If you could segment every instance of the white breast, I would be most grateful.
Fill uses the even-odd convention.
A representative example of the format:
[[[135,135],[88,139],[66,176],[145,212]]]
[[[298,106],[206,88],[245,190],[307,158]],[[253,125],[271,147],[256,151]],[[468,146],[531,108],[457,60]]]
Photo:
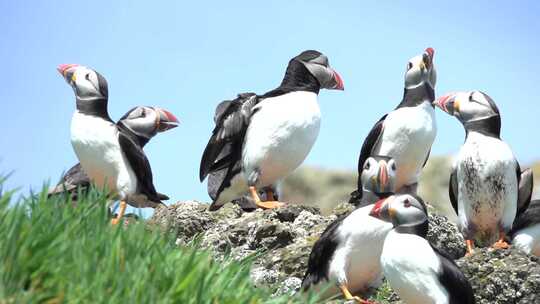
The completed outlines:
[[[512,243],[515,247],[524,252],[528,254],[532,254],[540,257],[540,223],[532,226],[525,228],[517,232],[514,236]]]
[[[505,142],[495,138],[486,136],[476,132],[470,132],[456,159],[455,167],[457,171],[458,189],[458,216],[462,227],[474,226],[477,237],[481,238],[481,242],[492,243],[498,236],[498,229],[500,225],[508,231],[516,215],[517,189],[517,180],[514,154]]]
[[[329,264],[329,278],[333,281],[347,284],[350,290],[355,292],[364,291],[370,287],[378,287],[382,281],[382,273],[380,265],[380,257],[382,250],[385,236],[392,228],[391,224],[369,216],[369,213],[374,206],[370,205],[357,209],[344,219],[337,232],[338,233],[340,242]]]
[[[396,176],[396,189],[417,183],[421,171],[436,136],[437,130],[433,106],[426,102],[416,107],[406,107],[400,108],[389,113],[384,122],[384,127],[382,135],[374,150],[374,154],[387,155],[395,159],[397,165]]]
[[[316,140],[320,127],[320,112],[316,93],[303,91],[289,93],[281,96],[265,99],[257,106],[258,112],[254,114],[247,131],[243,149],[243,167],[246,178],[255,170],[261,172],[257,186],[266,186],[272,184],[288,175],[302,163],[310,151]]]
[[[118,130],[114,124],[98,117],[75,112],[72,118],[71,129],[71,139],[72,145],[83,169],[96,186],[118,193],[122,199],[136,191],[136,178],[127,162],[118,142]]]
[[[381,263],[384,274],[390,285],[398,294],[401,299],[406,303],[439,304],[448,303],[448,293],[439,281],[437,275],[442,270],[440,260],[426,240],[416,235],[410,234],[398,233],[393,230],[387,235],[384,245],[381,257]]]

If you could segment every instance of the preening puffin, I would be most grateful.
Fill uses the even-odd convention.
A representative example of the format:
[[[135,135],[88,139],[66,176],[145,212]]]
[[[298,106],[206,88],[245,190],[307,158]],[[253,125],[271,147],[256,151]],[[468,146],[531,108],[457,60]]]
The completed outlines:
[[[389,197],[376,203],[370,214],[376,218],[392,223],[394,228],[387,234],[381,256],[381,265],[386,279],[390,285],[398,294],[402,301],[411,304],[425,303],[442,304],[469,304],[476,303],[471,285],[453,261],[433,247],[426,239],[428,228],[428,217],[425,205],[420,197],[412,194],[402,194]]]
[[[145,146],[147,142],[159,132],[163,132],[169,130],[178,126],[178,122],[174,116],[168,111],[157,107],[143,106],[138,106],[127,112],[116,124],[123,124],[125,132],[131,133],[131,137],[138,143],[141,148]],[[83,172],[80,162],[67,171],[62,177],[59,183],[49,191],[49,196],[61,194],[66,194],[70,195],[73,201],[77,200],[78,191],[86,191],[90,184],[90,178]],[[167,195],[160,194],[160,200],[168,200]],[[137,207],[154,207],[142,205]],[[129,202],[127,203],[135,204],[135,202]]]
[[[353,294],[365,292],[369,287],[378,287],[382,281],[382,274],[379,261],[385,236],[392,228],[391,224],[368,216],[374,203],[391,195],[394,189],[396,168],[395,163],[392,159],[384,156],[373,156],[366,159],[360,179],[362,180],[364,194],[358,208],[349,214],[339,218],[328,226],[319,239],[314,245],[308,261],[308,268],[302,283],[302,287],[305,291],[310,288],[319,288],[320,284],[324,284],[330,281],[337,286],[326,291],[326,297],[334,296],[341,292],[346,299],[354,299],[360,303],[370,303]]]
[[[236,99],[224,101],[218,105],[214,119],[216,124],[202,157],[200,167],[200,180],[203,181],[210,173],[225,170],[214,183],[219,185],[212,198],[213,202],[208,210],[217,210],[224,204],[240,197],[248,190],[256,205],[263,208],[274,208],[283,204],[268,197],[270,201],[262,202],[256,189],[273,185],[289,174],[301,164],[310,151],[318,135],[320,126],[320,111],[317,98],[321,88],[343,90],[343,82],[339,74],[330,67],[327,56],[317,51],[307,50],[290,60],[281,85],[277,88],[262,95],[251,93],[240,94]]]
[[[519,197],[518,185],[520,184],[521,174],[520,166],[509,146],[500,138],[501,120],[500,112],[494,101],[485,93],[478,91],[445,94],[434,103],[445,112],[457,118],[464,126],[466,133],[465,141],[456,158],[449,181],[449,194],[452,205],[458,216],[460,229],[466,239],[468,255],[473,252],[474,243],[483,246],[498,241],[494,244],[494,248],[505,248],[509,246],[505,241],[506,234],[511,228],[517,212],[519,203],[522,213],[528,203],[527,198]]]
[[[374,126],[365,140],[361,149],[358,165],[359,177],[366,159],[372,155],[384,155],[393,158],[397,164],[396,185],[397,192],[411,192],[415,194],[420,173],[428,158],[437,132],[434,109],[432,103],[435,97],[436,71],[434,64],[434,52],[433,48],[427,48],[422,55],[416,56],[409,60],[405,77],[404,95],[400,104],[391,112],[383,116]],[[360,180],[358,180],[358,189],[362,189]]]
[[[161,204],[160,198],[154,187],[151,168],[149,162],[135,136],[122,124],[116,124],[110,119],[107,108],[108,102],[108,87],[105,78],[90,68],[74,64],[63,64],[58,67],[59,72],[73,89],[76,97],[76,110],[73,115],[71,125],[71,139],[72,145],[84,171],[97,187],[112,192],[120,201],[120,207],[119,216],[111,222],[116,225],[124,214],[127,202],[134,202],[138,204],[143,204],[149,201],[154,204]],[[170,121],[176,121],[175,117],[171,117]]]

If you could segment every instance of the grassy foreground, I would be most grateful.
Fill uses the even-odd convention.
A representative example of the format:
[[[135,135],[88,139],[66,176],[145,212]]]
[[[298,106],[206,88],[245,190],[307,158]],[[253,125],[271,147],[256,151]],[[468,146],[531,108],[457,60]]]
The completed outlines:
[[[2,191],[0,179],[0,303],[200,303],[314,303],[316,298],[285,297],[271,298],[272,290],[253,287],[249,277],[249,261],[236,262],[232,261],[218,262],[211,259],[210,254],[192,247],[180,248],[174,245],[174,240],[156,231],[151,231],[142,223],[130,224],[127,228],[111,226],[108,219],[104,196],[93,190],[73,207],[71,202],[58,198],[48,199],[45,192],[12,203],[14,192]]]

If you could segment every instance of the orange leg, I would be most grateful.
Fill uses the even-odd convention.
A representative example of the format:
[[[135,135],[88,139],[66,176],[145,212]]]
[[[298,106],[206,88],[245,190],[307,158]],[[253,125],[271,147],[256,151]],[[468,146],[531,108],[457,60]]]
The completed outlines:
[[[373,304],[375,303],[359,298],[361,297],[355,296],[353,296],[348,289],[346,285],[339,285],[339,287],[343,294],[346,300],[355,300],[357,303],[362,304]]]
[[[494,248],[497,249],[507,249],[511,246],[505,241],[506,236],[504,232],[500,230],[499,235],[499,240],[491,246]]]
[[[112,219],[111,222],[112,225],[114,225],[118,224],[124,215],[125,211],[127,207],[127,203],[124,201],[120,201],[120,204],[119,213],[117,217]]]
[[[285,204],[281,202],[275,201],[270,201],[262,202],[255,187],[251,186],[249,189],[251,195],[255,203],[259,208],[268,209],[272,209],[284,206]]]
[[[474,250],[473,251],[474,246],[474,242],[471,240],[466,240],[467,250],[466,256],[471,256],[473,254]]]

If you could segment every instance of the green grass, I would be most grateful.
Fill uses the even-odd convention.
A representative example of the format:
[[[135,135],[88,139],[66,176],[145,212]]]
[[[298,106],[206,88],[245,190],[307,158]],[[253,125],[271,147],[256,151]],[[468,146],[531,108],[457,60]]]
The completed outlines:
[[[238,262],[230,260],[218,262],[212,260],[210,253],[191,247],[180,248],[174,245],[174,240],[161,232],[151,230],[143,222],[131,224],[127,227],[112,227],[107,216],[104,195],[92,190],[74,206],[70,201],[59,198],[48,199],[45,191],[13,203],[14,192],[1,190],[2,178],[0,178],[0,303],[304,303],[312,303],[316,300],[313,295],[271,298],[273,290],[253,287],[249,277],[250,260]]]

